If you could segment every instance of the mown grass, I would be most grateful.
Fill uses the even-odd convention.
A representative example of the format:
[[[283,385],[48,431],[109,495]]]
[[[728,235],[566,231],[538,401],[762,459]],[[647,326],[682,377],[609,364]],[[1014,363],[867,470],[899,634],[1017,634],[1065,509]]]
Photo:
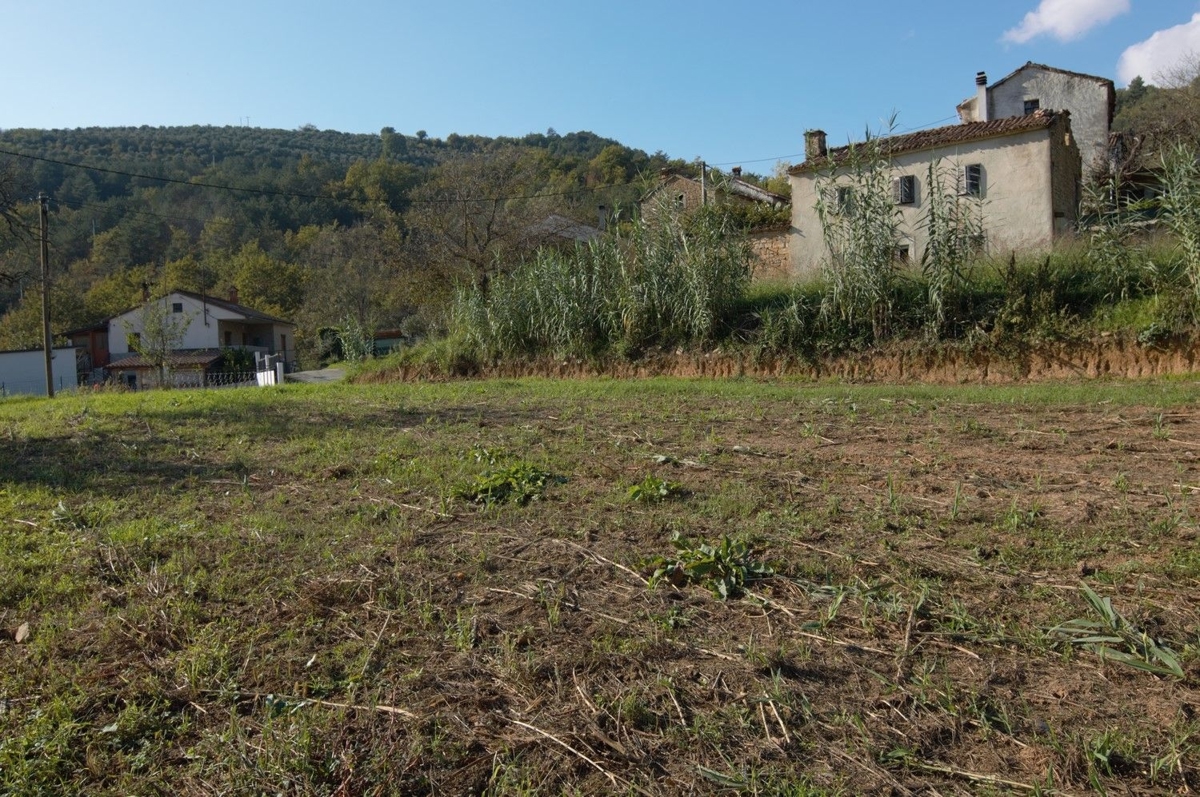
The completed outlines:
[[[527,380],[88,395],[0,402],[0,794],[736,793],[849,794],[888,791],[1173,791],[1198,788],[1200,612],[1193,595],[1200,438],[1193,379],[986,388],[848,386],[780,380]],[[1051,633],[1064,623],[1092,618],[1081,580],[1181,662],[1183,679],[1139,670]],[[677,584],[656,568],[728,538],[725,572],[749,573],[742,597],[720,600],[699,559]],[[472,499],[498,475],[535,474],[526,502]],[[672,484],[667,500],[631,500],[630,485]]]

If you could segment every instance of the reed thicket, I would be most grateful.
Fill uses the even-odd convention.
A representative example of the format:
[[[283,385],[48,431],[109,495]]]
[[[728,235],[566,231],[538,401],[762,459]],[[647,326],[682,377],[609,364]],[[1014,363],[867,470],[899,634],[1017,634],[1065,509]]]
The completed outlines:
[[[750,278],[750,250],[744,235],[719,208],[704,208],[686,215],[664,202],[648,218],[636,220],[616,233],[570,249],[543,249],[508,275],[492,280],[486,291],[476,287],[460,290],[452,316],[452,328],[487,358],[552,354],[558,356],[592,356],[609,351],[629,353],[651,345],[685,345],[709,343],[725,335],[729,327],[730,314],[745,294]]]
[[[685,214],[667,204],[586,246],[544,250],[486,287],[460,290],[453,308],[449,341],[457,357],[496,359],[545,355],[637,357],[646,348],[721,344],[750,345],[758,354],[810,357],[865,348],[892,338],[919,338],[1017,352],[1032,345],[1117,330],[1129,331],[1151,344],[1193,331],[1200,299],[1200,166],[1192,152],[1172,152],[1163,167],[1165,194],[1154,202],[1130,205],[1119,201],[1121,185],[1096,185],[1089,195],[1077,236],[1044,255],[990,257],[982,246],[984,206],[953,187],[954,171],[937,163],[930,167],[921,223],[927,244],[916,263],[896,259],[903,232],[892,182],[892,166],[870,138],[849,160],[848,167],[822,184],[817,209],[829,250],[820,280],[750,293],[751,254],[741,225],[718,205]]]

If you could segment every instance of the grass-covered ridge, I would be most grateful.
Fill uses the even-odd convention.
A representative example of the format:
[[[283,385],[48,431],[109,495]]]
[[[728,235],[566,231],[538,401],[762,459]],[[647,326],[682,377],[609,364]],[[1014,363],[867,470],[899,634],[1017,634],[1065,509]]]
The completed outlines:
[[[1199,788],[1200,727],[1186,707],[1200,699],[1200,612],[1193,593],[1200,428],[1191,380],[1002,388],[877,387],[667,379],[643,381],[505,381],[78,396],[0,404],[0,793],[93,794],[155,793],[686,793],[851,794],[889,791],[1174,791]],[[521,500],[501,499],[490,485],[514,484]],[[1092,644],[1075,632],[1087,627],[1114,641]]]

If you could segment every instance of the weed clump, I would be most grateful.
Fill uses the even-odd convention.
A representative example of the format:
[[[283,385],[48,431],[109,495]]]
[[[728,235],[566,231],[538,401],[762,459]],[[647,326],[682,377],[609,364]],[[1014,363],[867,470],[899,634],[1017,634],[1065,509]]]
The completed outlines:
[[[658,557],[651,562],[654,570],[648,582],[652,589],[664,579],[676,586],[699,584],[711,590],[715,596],[724,600],[740,596],[750,582],[774,576],[774,569],[768,564],[754,560],[749,546],[743,541],[734,541],[725,534],[716,545],[700,541],[693,541],[675,533],[671,541],[677,553],[675,557]]]
[[[652,503],[661,501],[682,492],[682,485],[666,480],[650,474],[642,482],[632,485],[627,492],[629,499],[636,502]]]
[[[527,462],[516,462],[506,466],[493,468],[478,476],[469,484],[456,490],[456,496],[480,504],[492,504],[513,503],[522,506],[540,498],[548,484],[554,479],[551,473]]]

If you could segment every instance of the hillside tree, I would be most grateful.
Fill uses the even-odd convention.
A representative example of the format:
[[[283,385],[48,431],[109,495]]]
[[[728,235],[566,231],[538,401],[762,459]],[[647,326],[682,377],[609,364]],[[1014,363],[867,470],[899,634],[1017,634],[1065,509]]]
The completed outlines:
[[[166,385],[166,372],[173,352],[181,347],[192,319],[188,313],[174,313],[164,299],[145,303],[139,315],[137,324],[125,322],[125,330],[129,338],[130,347],[157,370],[158,384],[161,388]]]
[[[492,275],[510,267],[523,249],[529,248],[529,228],[549,213],[553,206],[543,198],[534,198],[546,179],[544,153],[506,147],[488,154],[450,160],[438,167],[429,181],[413,192],[413,208],[406,216],[415,248],[429,267],[439,271],[450,281],[464,280],[485,290]]]

